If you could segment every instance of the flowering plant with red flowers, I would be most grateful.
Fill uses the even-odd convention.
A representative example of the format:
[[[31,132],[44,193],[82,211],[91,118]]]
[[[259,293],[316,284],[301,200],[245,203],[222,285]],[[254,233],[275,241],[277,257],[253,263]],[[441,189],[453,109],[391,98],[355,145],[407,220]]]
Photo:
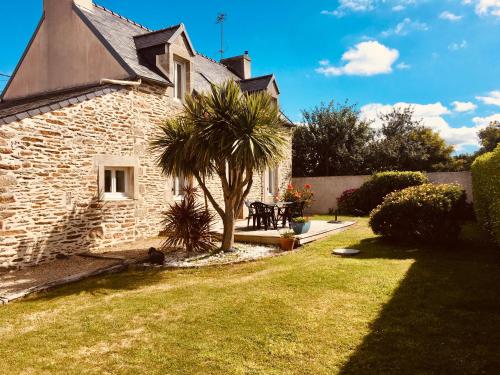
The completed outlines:
[[[286,191],[283,195],[282,200],[285,202],[304,202],[306,209],[312,205],[314,194],[312,191],[312,186],[309,184],[307,184],[301,189],[296,188],[293,184],[289,184]]]

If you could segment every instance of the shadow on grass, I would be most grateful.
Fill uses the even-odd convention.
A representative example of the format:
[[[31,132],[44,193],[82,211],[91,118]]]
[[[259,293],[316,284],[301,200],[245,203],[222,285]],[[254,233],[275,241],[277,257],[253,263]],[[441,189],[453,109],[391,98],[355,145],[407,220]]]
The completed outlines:
[[[68,296],[79,296],[86,294],[98,297],[112,294],[118,291],[130,291],[153,285],[160,282],[163,278],[165,270],[159,269],[145,270],[136,270],[132,269],[118,273],[91,277],[87,279],[43,292],[38,293],[27,299],[30,301],[38,301],[43,300],[47,301]]]
[[[364,251],[360,258],[415,259],[414,263],[388,303],[383,308],[377,319],[370,326],[370,332],[341,370],[342,374],[498,374],[500,370],[500,252],[474,236],[473,230],[459,244],[445,248],[400,247],[394,251],[394,245],[385,243],[379,238],[368,239],[350,246]]]

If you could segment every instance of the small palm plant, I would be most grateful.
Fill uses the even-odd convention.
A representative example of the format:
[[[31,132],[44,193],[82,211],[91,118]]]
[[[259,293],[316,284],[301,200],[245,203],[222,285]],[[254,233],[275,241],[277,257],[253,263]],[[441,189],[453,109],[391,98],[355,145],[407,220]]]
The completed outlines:
[[[202,204],[198,203],[198,194],[197,189],[190,185],[183,189],[184,195],[183,200],[172,205],[164,214],[163,224],[164,228],[163,232],[167,237],[162,246],[162,250],[167,250],[173,248],[184,247],[189,254],[196,253],[204,253],[213,251],[216,247],[214,240],[216,235],[212,228],[214,217]]]

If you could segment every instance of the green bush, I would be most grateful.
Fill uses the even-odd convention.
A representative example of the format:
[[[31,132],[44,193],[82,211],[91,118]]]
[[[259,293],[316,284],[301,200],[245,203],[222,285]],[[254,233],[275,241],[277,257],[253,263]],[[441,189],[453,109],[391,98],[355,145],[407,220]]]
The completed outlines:
[[[343,192],[341,196],[337,200],[337,205],[339,213],[345,215],[355,215],[358,205],[357,200],[357,196],[356,194],[359,189],[350,189]]]
[[[435,243],[450,242],[457,239],[461,230],[461,226],[465,220],[467,212],[466,194],[460,185],[452,184],[437,185],[426,184],[420,186],[412,187],[389,194],[381,205],[371,212],[370,219],[370,225],[375,233],[390,238],[406,242],[418,241],[428,243]]]
[[[381,204],[385,196],[395,191],[401,190],[410,187],[425,184],[429,182],[426,176],[420,172],[382,172],[375,174],[358,189],[350,194],[343,194],[343,198],[339,203],[339,212],[342,214],[368,214],[376,207]]]
[[[492,236],[500,247],[500,144],[494,151],[480,156],[473,162],[472,169],[474,204],[477,220],[486,231],[492,235]]]

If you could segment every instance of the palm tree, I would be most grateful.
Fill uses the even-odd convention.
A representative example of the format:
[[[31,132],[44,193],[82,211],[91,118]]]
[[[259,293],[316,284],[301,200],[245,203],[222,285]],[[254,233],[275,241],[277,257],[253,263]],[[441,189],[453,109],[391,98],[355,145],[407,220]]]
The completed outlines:
[[[235,222],[251,189],[255,173],[263,172],[265,168],[275,166],[284,158],[288,138],[279,109],[268,93],[242,93],[238,85],[233,80],[220,85],[212,85],[209,93],[186,96],[183,112],[177,117],[167,120],[161,127],[160,135],[151,144],[153,150],[159,152],[157,163],[166,176],[185,176],[194,178],[222,220],[224,228],[222,251],[230,250],[234,245],[234,234]],[[224,207],[217,202],[205,183],[206,179],[214,176],[219,178],[223,193]]]

